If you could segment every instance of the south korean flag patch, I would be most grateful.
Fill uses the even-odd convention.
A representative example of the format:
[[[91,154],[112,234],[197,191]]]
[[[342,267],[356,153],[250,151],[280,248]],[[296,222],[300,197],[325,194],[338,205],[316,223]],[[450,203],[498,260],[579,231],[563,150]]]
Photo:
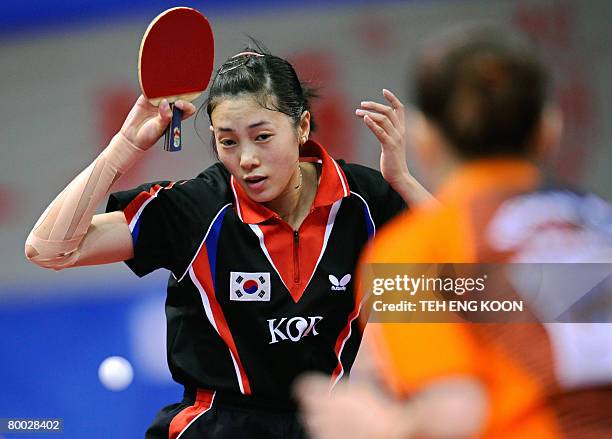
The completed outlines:
[[[270,301],[271,294],[270,273],[256,273],[230,272],[230,300],[235,301]]]

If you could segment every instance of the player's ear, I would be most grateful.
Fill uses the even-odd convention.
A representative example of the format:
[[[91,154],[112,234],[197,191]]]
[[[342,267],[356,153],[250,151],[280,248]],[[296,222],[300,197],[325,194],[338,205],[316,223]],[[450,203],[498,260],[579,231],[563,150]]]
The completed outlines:
[[[298,127],[298,137],[300,145],[304,143],[308,139],[310,131],[310,120],[311,116],[309,111],[305,111],[301,114],[300,121]]]
[[[447,173],[456,162],[457,158],[451,146],[439,127],[425,116],[421,111],[415,109],[406,113],[408,142],[411,148],[417,163],[422,170],[423,175],[430,185],[435,187],[443,181]]]
[[[212,125],[212,123],[209,127],[209,129],[212,135],[211,136],[211,148],[216,158],[219,159],[219,157],[217,145],[217,140],[214,134],[214,129]]]
[[[418,157],[420,162],[428,169],[433,169],[437,166],[440,159],[441,150],[444,146],[444,142],[439,129],[431,122],[427,118],[423,113],[417,110],[412,110],[409,116],[409,123],[410,127],[407,131],[409,134],[409,142],[414,152]]]
[[[553,155],[557,152],[560,142],[563,129],[563,118],[561,110],[558,106],[548,106],[543,110],[542,115],[534,136],[534,141],[533,150],[537,159],[544,159]]]

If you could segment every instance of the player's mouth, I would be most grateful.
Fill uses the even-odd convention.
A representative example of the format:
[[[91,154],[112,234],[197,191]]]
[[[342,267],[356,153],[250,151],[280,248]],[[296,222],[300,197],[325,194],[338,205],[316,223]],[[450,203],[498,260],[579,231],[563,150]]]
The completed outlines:
[[[261,189],[265,183],[267,179],[267,177],[258,175],[254,175],[252,176],[244,177],[244,180],[248,188],[256,191]]]

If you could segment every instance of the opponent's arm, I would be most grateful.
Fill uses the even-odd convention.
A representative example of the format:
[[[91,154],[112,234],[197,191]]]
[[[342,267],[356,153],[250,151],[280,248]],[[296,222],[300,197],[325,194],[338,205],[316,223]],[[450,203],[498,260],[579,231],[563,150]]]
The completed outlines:
[[[109,263],[130,259],[133,255],[131,235],[125,219],[121,212],[116,212],[94,216],[95,209],[109,191],[118,178],[143,156],[162,134],[170,121],[172,113],[167,102],[162,103],[157,109],[141,95],[127,117],[120,131],[93,163],[84,170],[56,197],[36,223],[26,240],[25,249],[26,257],[39,266],[56,270],[76,266]],[[189,103],[180,101],[176,104],[184,113],[184,119],[195,113],[195,107]]]
[[[355,113],[358,117],[361,117],[366,125],[381,143],[380,169],[384,178],[408,205],[413,205],[434,199],[432,195],[413,177],[408,168],[406,161],[406,151],[407,143],[405,113],[404,104],[389,90],[383,89],[383,95],[390,105],[386,105],[370,101],[361,102],[361,108],[357,109]]]
[[[451,377],[434,382],[408,400],[402,401],[391,398],[373,387],[360,383],[339,383],[329,395],[329,377],[317,376],[309,376],[299,380],[296,387],[296,395],[301,405],[303,418],[308,429],[314,438],[336,439],[351,438],[386,439],[463,439],[477,436],[485,425],[487,413],[488,397],[483,384],[475,378],[464,376]]]

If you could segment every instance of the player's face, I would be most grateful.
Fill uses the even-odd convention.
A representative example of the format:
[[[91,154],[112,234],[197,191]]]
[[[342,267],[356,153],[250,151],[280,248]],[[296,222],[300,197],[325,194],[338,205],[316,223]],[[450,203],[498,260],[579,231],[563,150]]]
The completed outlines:
[[[298,162],[299,158],[299,140],[300,129],[295,127],[291,118],[283,113],[264,108],[252,97],[245,95],[224,100],[217,105],[211,115],[213,129],[219,158],[252,200],[262,203],[276,201],[288,194],[295,192],[294,188],[299,184]]]

